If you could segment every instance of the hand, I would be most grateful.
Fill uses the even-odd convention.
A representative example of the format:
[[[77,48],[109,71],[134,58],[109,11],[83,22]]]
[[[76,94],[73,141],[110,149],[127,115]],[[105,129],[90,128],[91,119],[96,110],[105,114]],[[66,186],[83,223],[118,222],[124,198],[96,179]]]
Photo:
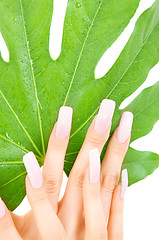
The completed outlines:
[[[115,103],[110,100],[103,100],[98,114],[93,120],[89,128],[84,142],[69,176],[66,190],[63,198],[59,203],[58,200],[62,178],[64,160],[68,142],[71,125],[72,109],[68,107],[61,107],[58,120],[54,127],[49,140],[48,147],[45,159],[42,177],[39,167],[32,153],[29,153],[24,156],[24,161],[28,174],[26,182],[27,195],[32,208],[30,212],[23,217],[19,217],[9,213],[1,200],[0,205],[0,239],[44,239],[74,239],[78,240],[89,239],[106,239],[106,235],[109,240],[122,240],[123,198],[126,187],[126,170],[123,175],[122,191],[121,184],[117,185],[120,174],[121,165],[127,150],[130,138],[132,121],[132,114],[128,112],[123,114],[119,127],[115,131],[108,145],[106,153],[101,166],[101,173],[99,170],[99,156],[98,152],[101,153],[103,147],[109,136],[111,124]],[[108,223],[106,232],[106,223]]]

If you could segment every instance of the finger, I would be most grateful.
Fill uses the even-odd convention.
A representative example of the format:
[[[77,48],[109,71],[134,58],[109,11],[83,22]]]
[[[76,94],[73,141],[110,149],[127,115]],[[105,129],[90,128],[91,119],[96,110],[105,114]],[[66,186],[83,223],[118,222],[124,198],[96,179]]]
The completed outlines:
[[[71,172],[69,180],[70,180],[70,182],[72,177],[72,181],[76,179],[78,177],[76,176],[81,176],[85,174],[86,167],[88,167],[88,155],[90,150],[94,148],[96,148],[101,152],[103,147],[107,140],[109,136],[111,124],[111,122],[113,115],[115,107],[115,102],[111,100],[105,99],[104,99],[101,104],[98,114],[93,120],[87,132],[84,142],[78,155],[73,168]]]
[[[38,231],[35,220],[33,216],[33,213],[31,209],[30,211],[25,214],[26,215],[19,216],[15,214],[12,212],[11,211],[11,216],[16,229],[22,238],[25,238],[26,235],[31,238],[28,239],[38,239],[40,238],[38,232]],[[30,227],[33,226],[35,227]]]
[[[121,168],[122,163],[128,148],[129,143],[130,139],[132,125],[133,119],[133,114],[130,112],[124,112],[122,116],[119,126],[115,131],[108,145],[107,150],[102,163],[102,168],[101,173],[102,179],[101,188],[101,192],[105,215],[106,219],[108,219],[110,208],[112,196],[114,189],[118,182],[120,174]]]
[[[70,133],[71,128],[72,116],[72,108],[70,107],[63,106],[62,108],[61,106],[59,113],[58,120],[54,127],[49,140],[47,151],[44,164],[43,173],[44,181],[47,192],[52,204],[53,208],[57,211],[57,207],[60,190],[62,182],[63,170],[64,161]]]
[[[87,132],[86,137],[72,169],[70,173],[66,190],[61,206],[59,210],[59,216],[62,218],[63,215],[67,216],[63,220],[63,224],[67,226],[71,224],[74,226],[79,224],[79,216],[81,216],[81,211],[83,210],[82,201],[82,192],[83,180],[86,168],[88,167],[88,157],[90,149],[97,148],[101,152],[103,147],[109,136],[112,118],[115,107],[115,102],[111,100],[104,99],[101,104],[98,114],[93,120]],[[69,213],[66,214],[66,208]],[[68,222],[68,218],[72,220]],[[71,198],[71,204],[69,203]]]
[[[103,212],[103,208],[101,199],[100,188],[100,155],[98,149],[92,149],[89,154],[89,171],[87,170],[85,175],[83,187],[83,197],[84,205],[85,225],[85,239],[87,240],[91,239],[92,240],[106,240],[106,224],[105,217]]]
[[[108,239],[111,240],[123,240],[123,219],[124,201],[124,197],[128,184],[128,176],[127,171],[125,168],[122,172],[122,184],[119,184],[115,189],[113,195],[110,214],[108,225]]]
[[[6,240],[10,240],[14,239],[18,240],[22,240],[22,239],[18,233],[15,227],[11,216],[10,213],[2,200],[1,198],[0,200],[0,239]]]
[[[23,158],[24,164],[26,168],[28,175],[26,178],[26,188],[28,199],[32,208],[35,219],[39,233],[42,239],[53,239],[66,239],[66,236],[63,228],[52,206],[45,188],[43,182],[41,170],[35,157],[33,153],[29,151]]]

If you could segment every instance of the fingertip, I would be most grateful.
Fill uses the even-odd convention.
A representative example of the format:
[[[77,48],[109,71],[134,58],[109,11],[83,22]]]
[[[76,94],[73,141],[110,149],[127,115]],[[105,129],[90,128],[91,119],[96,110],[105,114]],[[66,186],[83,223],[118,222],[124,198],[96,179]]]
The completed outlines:
[[[37,188],[36,189],[41,187],[43,182],[42,175],[42,173],[38,162],[33,152],[29,152],[23,156],[23,159],[24,165],[28,174],[30,182],[33,188]]]
[[[113,116],[115,108],[115,102],[113,100],[107,99],[103,99],[103,100],[100,105],[100,106],[96,120],[94,128],[97,133],[100,134],[105,134],[103,133],[107,130],[111,123]]]
[[[56,135],[55,133],[57,139],[64,140],[69,134],[71,129],[72,121],[73,109],[71,107],[67,106],[62,106],[59,111],[58,120],[57,119]]]
[[[117,135],[117,141],[121,144],[125,143],[131,135],[132,126],[133,122],[133,114],[130,112],[127,111],[123,113],[121,117],[118,130]]]
[[[128,185],[128,173],[127,169],[123,169],[122,171],[121,178],[121,198],[123,201]]]
[[[98,180],[99,182],[100,174],[100,154],[97,148],[93,148],[95,149],[91,149],[89,153],[89,175],[90,183],[93,184],[97,184]]]

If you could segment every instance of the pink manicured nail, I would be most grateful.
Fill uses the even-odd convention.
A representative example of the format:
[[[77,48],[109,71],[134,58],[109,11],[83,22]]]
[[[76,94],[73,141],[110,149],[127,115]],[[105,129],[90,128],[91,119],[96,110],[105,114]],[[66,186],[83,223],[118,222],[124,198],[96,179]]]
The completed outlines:
[[[23,157],[23,161],[27,172],[30,180],[30,182],[33,188],[37,188],[37,189],[41,187],[42,185],[42,175],[40,167],[33,152],[30,152],[26,154]]]
[[[100,107],[96,120],[94,129],[95,129],[96,132],[100,134],[103,134],[109,126],[111,122],[115,108],[115,102],[113,100],[105,99],[104,99],[101,104]]]
[[[0,199],[0,218],[4,217],[5,213],[5,207],[3,202],[1,198]]]
[[[56,137],[63,140],[67,137],[71,129],[72,118],[73,110],[71,107],[63,106],[62,106],[59,111],[58,119],[57,122],[56,133]]]
[[[119,126],[117,134],[117,139],[119,143],[123,143],[127,140],[131,133],[132,126],[133,120],[133,114],[130,112],[124,112],[122,115]]]
[[[97,148],[90,150],[89,155],[89,163],[90,179],[90,183],[95,184],[98,182],[100,175],[100,156],[99,152]]]
[[[124,197],[124,196],[128,186],[128,174],[127,169],[125,169],[122,171],[121,182],[121,198],[123,201]]]

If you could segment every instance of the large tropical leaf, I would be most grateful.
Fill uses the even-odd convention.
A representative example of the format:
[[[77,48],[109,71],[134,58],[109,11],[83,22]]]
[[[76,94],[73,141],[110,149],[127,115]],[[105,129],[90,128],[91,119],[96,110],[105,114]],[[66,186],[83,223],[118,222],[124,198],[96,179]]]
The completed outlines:
[[[25,195],[25,179],[26,173],[22,161],[23,154],[32,150],[36,155],[40,164],[43,164],[48,141],[52,128],[57,118],[58,111],[61,105],[68,105],[73,107],[74,112],[70,143],[69,144],[65,162],[65,171],[68,175],[83,141],[87,129],[93,117],[96,113],[103,98],[109,98],[116,101],[117,106],[113,121],[112,132],[117,125],[122,112],[119,108],[121,102],[136,90],[145,80],[150,70],[159,60],[159,0],[155,2],[151,8],[144,12],[137,22],[132,35],[115,64],[105,76],[96,80],[94,76],[95,67],[105,51],[110,47],[126,27],[133,16],[139,4],[139,0],[78,0],[69,0],[65,20],[61,54],[56,61],[52,60],[49,53],[49,34],[52,16],[53,6],[52,0],[0,0],[0,30],[9,50],[10,58],[9,64],[0,59],[0,177],[0,195],[6,203],[10,210],[15,209]],[[150,88],[143,91],[127,108],[133,112],[135,117],[132,134],[132,141],[148,133],[159,118],[158,83]],[[143,178],[152,172],[159,164],[159,156],[150,152],[140,152],[130,148],[122,166],[129,168],[130,184]]]

